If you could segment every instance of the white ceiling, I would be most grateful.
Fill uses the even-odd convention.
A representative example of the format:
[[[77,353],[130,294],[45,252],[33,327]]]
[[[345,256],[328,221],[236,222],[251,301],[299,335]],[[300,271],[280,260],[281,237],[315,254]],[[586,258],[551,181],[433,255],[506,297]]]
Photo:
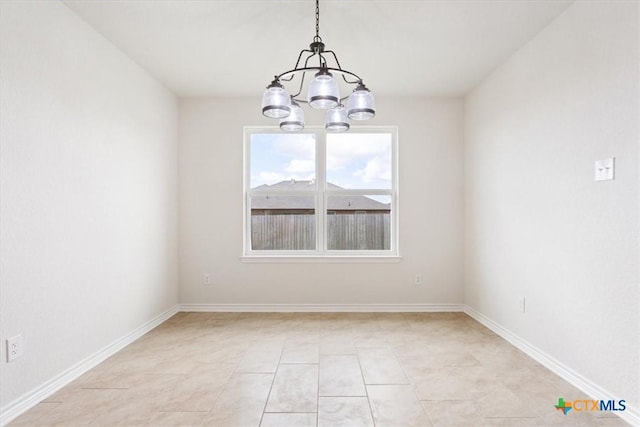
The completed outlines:
[[[463,95],[568,7],[574,0],[390,0],[384,1],[320,0],[320,35],[328,48],[335,51],[343,67],[360,75],[375,94],[394,95]],[[313,0],[241,0],[231,1],[181,0],[63,0],[66,5],[179,96],[243,96],[260,94],[275,75],[293,68],[300,49],[307,48],[315,33],[315,5]]]

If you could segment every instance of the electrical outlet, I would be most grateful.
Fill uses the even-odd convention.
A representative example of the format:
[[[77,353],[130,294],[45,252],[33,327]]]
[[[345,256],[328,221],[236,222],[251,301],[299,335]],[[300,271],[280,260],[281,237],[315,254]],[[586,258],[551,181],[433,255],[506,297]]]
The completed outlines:
[[[7,362],[10,362],[22,356],[23,352],[23,339],[22,335],[18,335],[11,338],[6,339],[7,353]]]
[[[519,300],[519,311],[523,314],[525,313],[526,309],[526,301],[524,297],[521,297]]]
[[[414,279],[414,284],[417,286],[419,286],[423,284],[423,280],[422,275],[421,273],[416,273]]]
[[[211,274],[209,273],[204,273],[203,276],[203,285],[207,286],[211,285]]]
[[[595,162],[595,181],[613,180],[615,175],[615,158],[609,158],[605,159],[599,160]]]

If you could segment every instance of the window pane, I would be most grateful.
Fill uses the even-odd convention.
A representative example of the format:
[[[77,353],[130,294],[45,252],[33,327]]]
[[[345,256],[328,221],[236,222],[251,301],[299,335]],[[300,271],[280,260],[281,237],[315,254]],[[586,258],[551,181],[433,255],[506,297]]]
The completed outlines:
[[[315,190],[315,134],[269,134],[252,134],[250,141],[250,188],[257,190]]]
[[[349,189],[392,189],[392,134],[388,133],[343,133],[341,134],[327,134],[326,147],[326,155],[327,185],[330,189],[332,185]]]
[[[391,196],[355,195],[357,196],[331,196],[327,198],[327,249],[332,250],[389,250],[391,239]]]
[[[265,196],[251,196],[251,250],[315,250],[316,246],[315,197],[289,196],[279,196],[265,195]]]

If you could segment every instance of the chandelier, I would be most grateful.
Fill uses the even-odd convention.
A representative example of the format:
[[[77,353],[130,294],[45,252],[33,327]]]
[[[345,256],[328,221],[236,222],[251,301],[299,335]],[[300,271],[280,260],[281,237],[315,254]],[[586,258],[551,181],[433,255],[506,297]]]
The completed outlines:
[[[304,112],[299,104],[306,104],[315,109],[325,110],[325,129],[331,132],[340,132],[350,130],[350,120],[366,120],[375,117],[374,97],[358,75],[342,68],[335,53],[330,50],[325,50],[325,45],[319,35],[319,0],[316,0],[316,34],[308,49],[300,51],[297,61],[293,69],[274,76],[274,80],[269,84],[262,98],[262,115],[279,120],[280,128],[285,131],[300,131],[305,127]],[[337,77],[341,77],[344,82],[355,87],[349,96],[340,97]],[[307,73],[313,73],[313,79],[308,86],[306,99],[301,97]],[[290,82],[293,87],[299,80],[299,85],[295,94],[289,96],[283,84]],[[343,102],[347,99],[346,108]]]

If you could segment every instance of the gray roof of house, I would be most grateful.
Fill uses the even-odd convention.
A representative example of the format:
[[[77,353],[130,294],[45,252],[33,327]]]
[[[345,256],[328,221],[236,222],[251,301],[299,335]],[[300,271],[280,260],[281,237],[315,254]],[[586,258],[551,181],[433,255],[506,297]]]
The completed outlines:
[[[306,189],[315,184],[313,181],[305,180],[287,180],[271,185],[262,185],[254,188],[253,190],[262,191],[268,191],[270,195],[260,196],[256,195],[252,197],[252,209],[281,209],[286,210],[299,209],[303,209],[307,210],[314,209],[314,200],[313,196],[305,197],[303,196],[277,195],[277,191],[298,191]],[[362,195],[334,196],[328,199],[328,210],[390,210],[390,204],[383,203]],[[338,186],[330,183],[326,183],[329,188],[342,189]]]

